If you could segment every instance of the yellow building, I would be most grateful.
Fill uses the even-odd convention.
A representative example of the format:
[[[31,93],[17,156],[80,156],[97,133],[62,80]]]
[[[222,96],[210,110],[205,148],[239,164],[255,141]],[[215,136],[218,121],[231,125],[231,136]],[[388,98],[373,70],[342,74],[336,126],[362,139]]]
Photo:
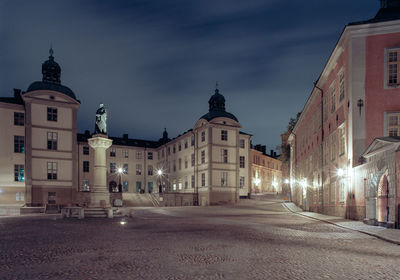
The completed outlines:
[[[276,193],[282,193],[282,162],[278,158],[275,152],[271,151],[270,155],[266,154],[266,146],[257,145],[252,147],[250,151],[251,163],[251,174],[252,178],[251,187],[251,194],[259,194],[271,192]]]

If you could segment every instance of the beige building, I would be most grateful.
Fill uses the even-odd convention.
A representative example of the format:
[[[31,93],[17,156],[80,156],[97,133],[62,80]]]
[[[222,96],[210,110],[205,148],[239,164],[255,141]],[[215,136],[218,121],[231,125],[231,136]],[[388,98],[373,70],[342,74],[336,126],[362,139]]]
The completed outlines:
[[[275,152],[271,151],[270,155],[266,154],[266,146],[257,145],[250,149],[252,182],[251,183],[251,194],[259,194],[271,192],[278,193],[282,193],[282,162],[278,158]]]
[[[211,205],[223,203],[234,203],[241,197],[247,197],[250,192],[250,135],[239,131],[242,127],[234,115],[225,111],[225,100],[217,88],[209,101],[209,112],[200,118],[190,130],[170,140],[166,131],[161,139],[157,141],[130,139],[126,133],[121,137],[108,137],[114,142],[107,152],[107,182],[111,196],[111,203],[119,199],[128,205],[133,194],[162,193],[162,204],[167,205]],[[87,204],[93,182],[94,150],[88,146],[88,141],[92,136],[88,130],[83,134],[77,134],[77,114],[80,104],[71,90],[61,84],[60,78],[61,68],[55,61],[51,49],[49,59],[42,64],[43,81],[32,83],[26,92],[14,90],[14,97],[1,97],[0,102],[1,127],[5,132],[1,137],[2,148],[0,155],[0,204],[33,206]]]

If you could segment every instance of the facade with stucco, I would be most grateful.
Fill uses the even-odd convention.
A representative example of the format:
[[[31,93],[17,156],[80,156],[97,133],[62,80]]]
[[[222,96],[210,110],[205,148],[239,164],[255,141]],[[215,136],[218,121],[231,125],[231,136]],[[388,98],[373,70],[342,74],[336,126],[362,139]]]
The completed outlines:
[[[77,114],[80,104],[72,90],[61,84],[61,68],[55,61],[51,50],[49,59],[42,64],[43,79],[31,84],[26,92],[15,89],[13,97],[0,97],[1,128],[3,132],[0,138],[2,147],[0,155],[0,205],[42,206],[49,205],[90,205],[90,192],[96,183],[94,150],[89,144],[93,135],[88,131],[82,134],[77,132]],[[250,192],[250,141],[251,135],[241,132],[242,127],[235,116],[225,110],[225,99],[217,88],[209,101],[209,112],[198,119],[193,128],[171,140],[165,130],[162,138],[156,141],[129,138],[126,133],[121,137],[108,137],[113,143],[106,151],[105,166],[106,185],[111,195],[111,204],[115,200],[120,200],[128,205],[133,194],[152,194],[163,193],[163,204],[167,206],[184,205],[211,205],[237,202],[240,197],[248,197]]]
[[[374,19],[349,24],[345,27],[314,88],[289,139],[291,151],[290,169],[291,173],[291,188],[293,200],[307,210],[356,219],[362,219],[366,217],[365,191],[368,187],[360,187],[360,175],[357,167],[365,162],[362,155],[375,138],[379,137],[400,135],[399,127],[400,123],[400,80],[398,80],[400,55],[400,2],[395,1],[382,1],[381,8]],[[366,183],[371,182],[366,177]]]

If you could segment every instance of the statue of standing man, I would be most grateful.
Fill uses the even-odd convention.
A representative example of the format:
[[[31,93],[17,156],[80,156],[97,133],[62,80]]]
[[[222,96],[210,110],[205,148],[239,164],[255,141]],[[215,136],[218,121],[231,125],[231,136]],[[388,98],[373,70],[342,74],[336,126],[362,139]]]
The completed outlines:
[[[100,105],[96,112],[95,132],[95,134],[107,134],[107,122],[106,124],[107,118],[107,112],[104,106],[104,104],[100,104]]]

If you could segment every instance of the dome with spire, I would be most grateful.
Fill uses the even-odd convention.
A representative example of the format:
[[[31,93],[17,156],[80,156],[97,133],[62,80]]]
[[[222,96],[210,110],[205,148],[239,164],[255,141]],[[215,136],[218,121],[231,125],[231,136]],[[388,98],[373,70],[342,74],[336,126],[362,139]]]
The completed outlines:
[[[229,118],[234,120],[238,122],[237,118],[232,114],[228,112],[225,111],[225,99],[223,95],[219,93],[218,84],[217,84],[214,95],[212,95],[208,102],[209,104],[209,112],[201,117],[202,118],[208,121],[209,121],[215,118],[222,117]]]
[[[61,84],[61,68],[57,62],[54,59],[53,53],[54,53],[52,48],[50,48],[49,53],[50,54],[49,59],[45,61],[42,65],[42,81],[37,81],[33,83],[28,87],[27,92],[39,90],[48,90],[55,91],[63,93],[72,98],[76,100],[76,97],[72,90],[65,86]]]

